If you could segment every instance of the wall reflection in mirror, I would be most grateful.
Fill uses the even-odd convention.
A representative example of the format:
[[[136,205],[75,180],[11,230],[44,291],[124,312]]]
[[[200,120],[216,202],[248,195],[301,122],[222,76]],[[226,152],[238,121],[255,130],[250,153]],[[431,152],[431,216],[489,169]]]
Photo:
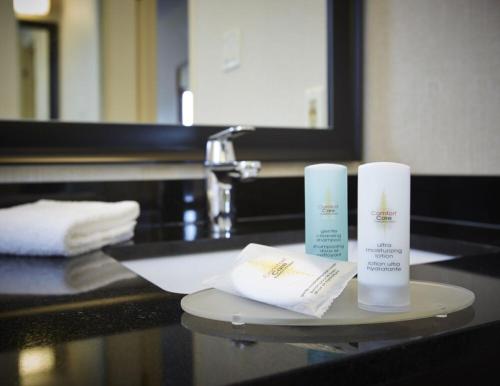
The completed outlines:
[[[243,124],[270,127],[324,128],[328,126],[327,0],[51,0],[46,15],[34,16],[25,11],[15,12],[12,1],[0,1],[0,28],[2,41],[0,45],[0,119],[22,119],[100,122],[147,122],[189,125],[193,124],[220,125]]]

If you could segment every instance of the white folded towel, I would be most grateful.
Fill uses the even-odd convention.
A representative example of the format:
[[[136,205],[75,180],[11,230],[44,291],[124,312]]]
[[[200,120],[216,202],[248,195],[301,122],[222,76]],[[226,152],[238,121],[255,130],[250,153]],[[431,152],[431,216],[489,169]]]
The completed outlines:
[[[72,256],[100,248],[105,245],[117,243],[128,239],[132,237],[137,218],[139,214],[139,204],[134,201],[124,201],[113,203],[86,201],[62,201],[40,200],[34,203],[25,204],[5,209],[0,209],[0,253],[15,254],[44,255],[59,255]]]

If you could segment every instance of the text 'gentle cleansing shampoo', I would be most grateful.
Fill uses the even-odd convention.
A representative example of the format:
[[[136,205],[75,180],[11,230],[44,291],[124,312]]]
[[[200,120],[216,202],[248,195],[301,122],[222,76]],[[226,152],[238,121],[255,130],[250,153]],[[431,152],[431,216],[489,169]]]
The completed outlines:
[[[360,308],[371,311],[382,312],[403,312],[409,310],[410,304],[409,281],[409,249],[410,227],[410,167],[403,164],[384,162],[363,164],[358,170],[358,304]]]
[[[344,165],[330,164],[318,164],[305,167],[305,229],[306,253],[338,260],[347,261],[348,257],[347,199],[347,169]]]

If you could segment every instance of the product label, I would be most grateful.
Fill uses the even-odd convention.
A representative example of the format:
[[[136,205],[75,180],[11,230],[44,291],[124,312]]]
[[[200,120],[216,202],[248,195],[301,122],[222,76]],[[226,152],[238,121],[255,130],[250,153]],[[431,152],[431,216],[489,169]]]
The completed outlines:
[[[392,210],[388,207],[386,195],[384,190],[381,196],[379,208],[370,212],[370,216],[371,215],[374,222],[381,225],[385,228],[389,224],[396,223],[398,214],[396,210]]]
[[[264,278],[268,278],[268,277],[276,279],[278,278],[288,270],[289,273],[290,271],[289,267],[290,268],[294,263],[293,261],[289,259],[283,258],[278,263],[274,264],[270,263],[272,264],[270,269],[263,275]]]
[[[363,270],[369,272],[398,272],[407,271],[406,265],[402,266],[406,259],[407,250],[400,247],[401,243],[394,244],[395,237],[393,233],[398,231],[399,222],[398,211],[389,206],[385,191],[382,191],[379,202],[378,207],[372,208],[369,212],[371,220],[375,225],[373,232],[378,234],[372,242],[365,241],[360,250],[362,256]]]
[[[345,205],[341,205],[345,200],[344,196],[339,193],[339,197],[332,195],[332,188],[328,187],[324,191],[316,190],[310,192],[306,201],[306,251],[310,254],[337,260],[347,260],[347,217]]]
[[[338,204],[326,203],[324,204],[319,204],[317,208],[320,216],[325,217],[329,217],[338,215],[338,208],[339,208]]]
[[[403,270],[402,269],[400,262],[403,251],[401,248],[396,248],[390,243],[377,243],[376,247],[366,247],[365,251],[371,258],[367,258],[367,264],[366,269],[369,271],[394,271],[398,272]]]
[[[320,293],[339,273],[339,269],[337,268],[337,264],[334,263],[325,271],[318,277],[304,290],[300,296],[302,298],[309,295],[309,294],[316,295]]]
[[[322,229],[319,233],[315,234],[315,242],[312,246],[316,252],[315,254],[319,256],[332,258],[336,259],[341,257],[344,246],[342,243],[342,238],[340,233],[335,229]],[[331,201],[330,193],[328,191],[326,203],[319,204],[317,208],[320,216],[324,219],[331,219],[339,215],[339,205]]]
[[[324,257],[336,258],[340,258],[345,247],[343,242],[341,233],[335,229],[322,229],[319,233],[314,234],[314,239],[313,250],[316,252],[313,254]]]

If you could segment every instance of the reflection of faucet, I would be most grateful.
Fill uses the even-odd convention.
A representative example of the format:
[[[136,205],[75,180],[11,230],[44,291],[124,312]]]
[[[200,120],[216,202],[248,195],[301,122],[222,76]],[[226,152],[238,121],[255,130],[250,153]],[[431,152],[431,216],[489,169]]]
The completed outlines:
[[[207,194],[208,214],[211,225],[212,233],[216,236],[229,236],[232,229],[235,216],[234,200],[233,195],[233,181],[235,179],[244,181],[256,177],[261,167],[260,161],[236,161],[232,139],[249,132],[255,131],[255,128],[248,126],[236,126],[227,129],[210,136],[206,145],[206,153],[205,166],[207,170]]]

